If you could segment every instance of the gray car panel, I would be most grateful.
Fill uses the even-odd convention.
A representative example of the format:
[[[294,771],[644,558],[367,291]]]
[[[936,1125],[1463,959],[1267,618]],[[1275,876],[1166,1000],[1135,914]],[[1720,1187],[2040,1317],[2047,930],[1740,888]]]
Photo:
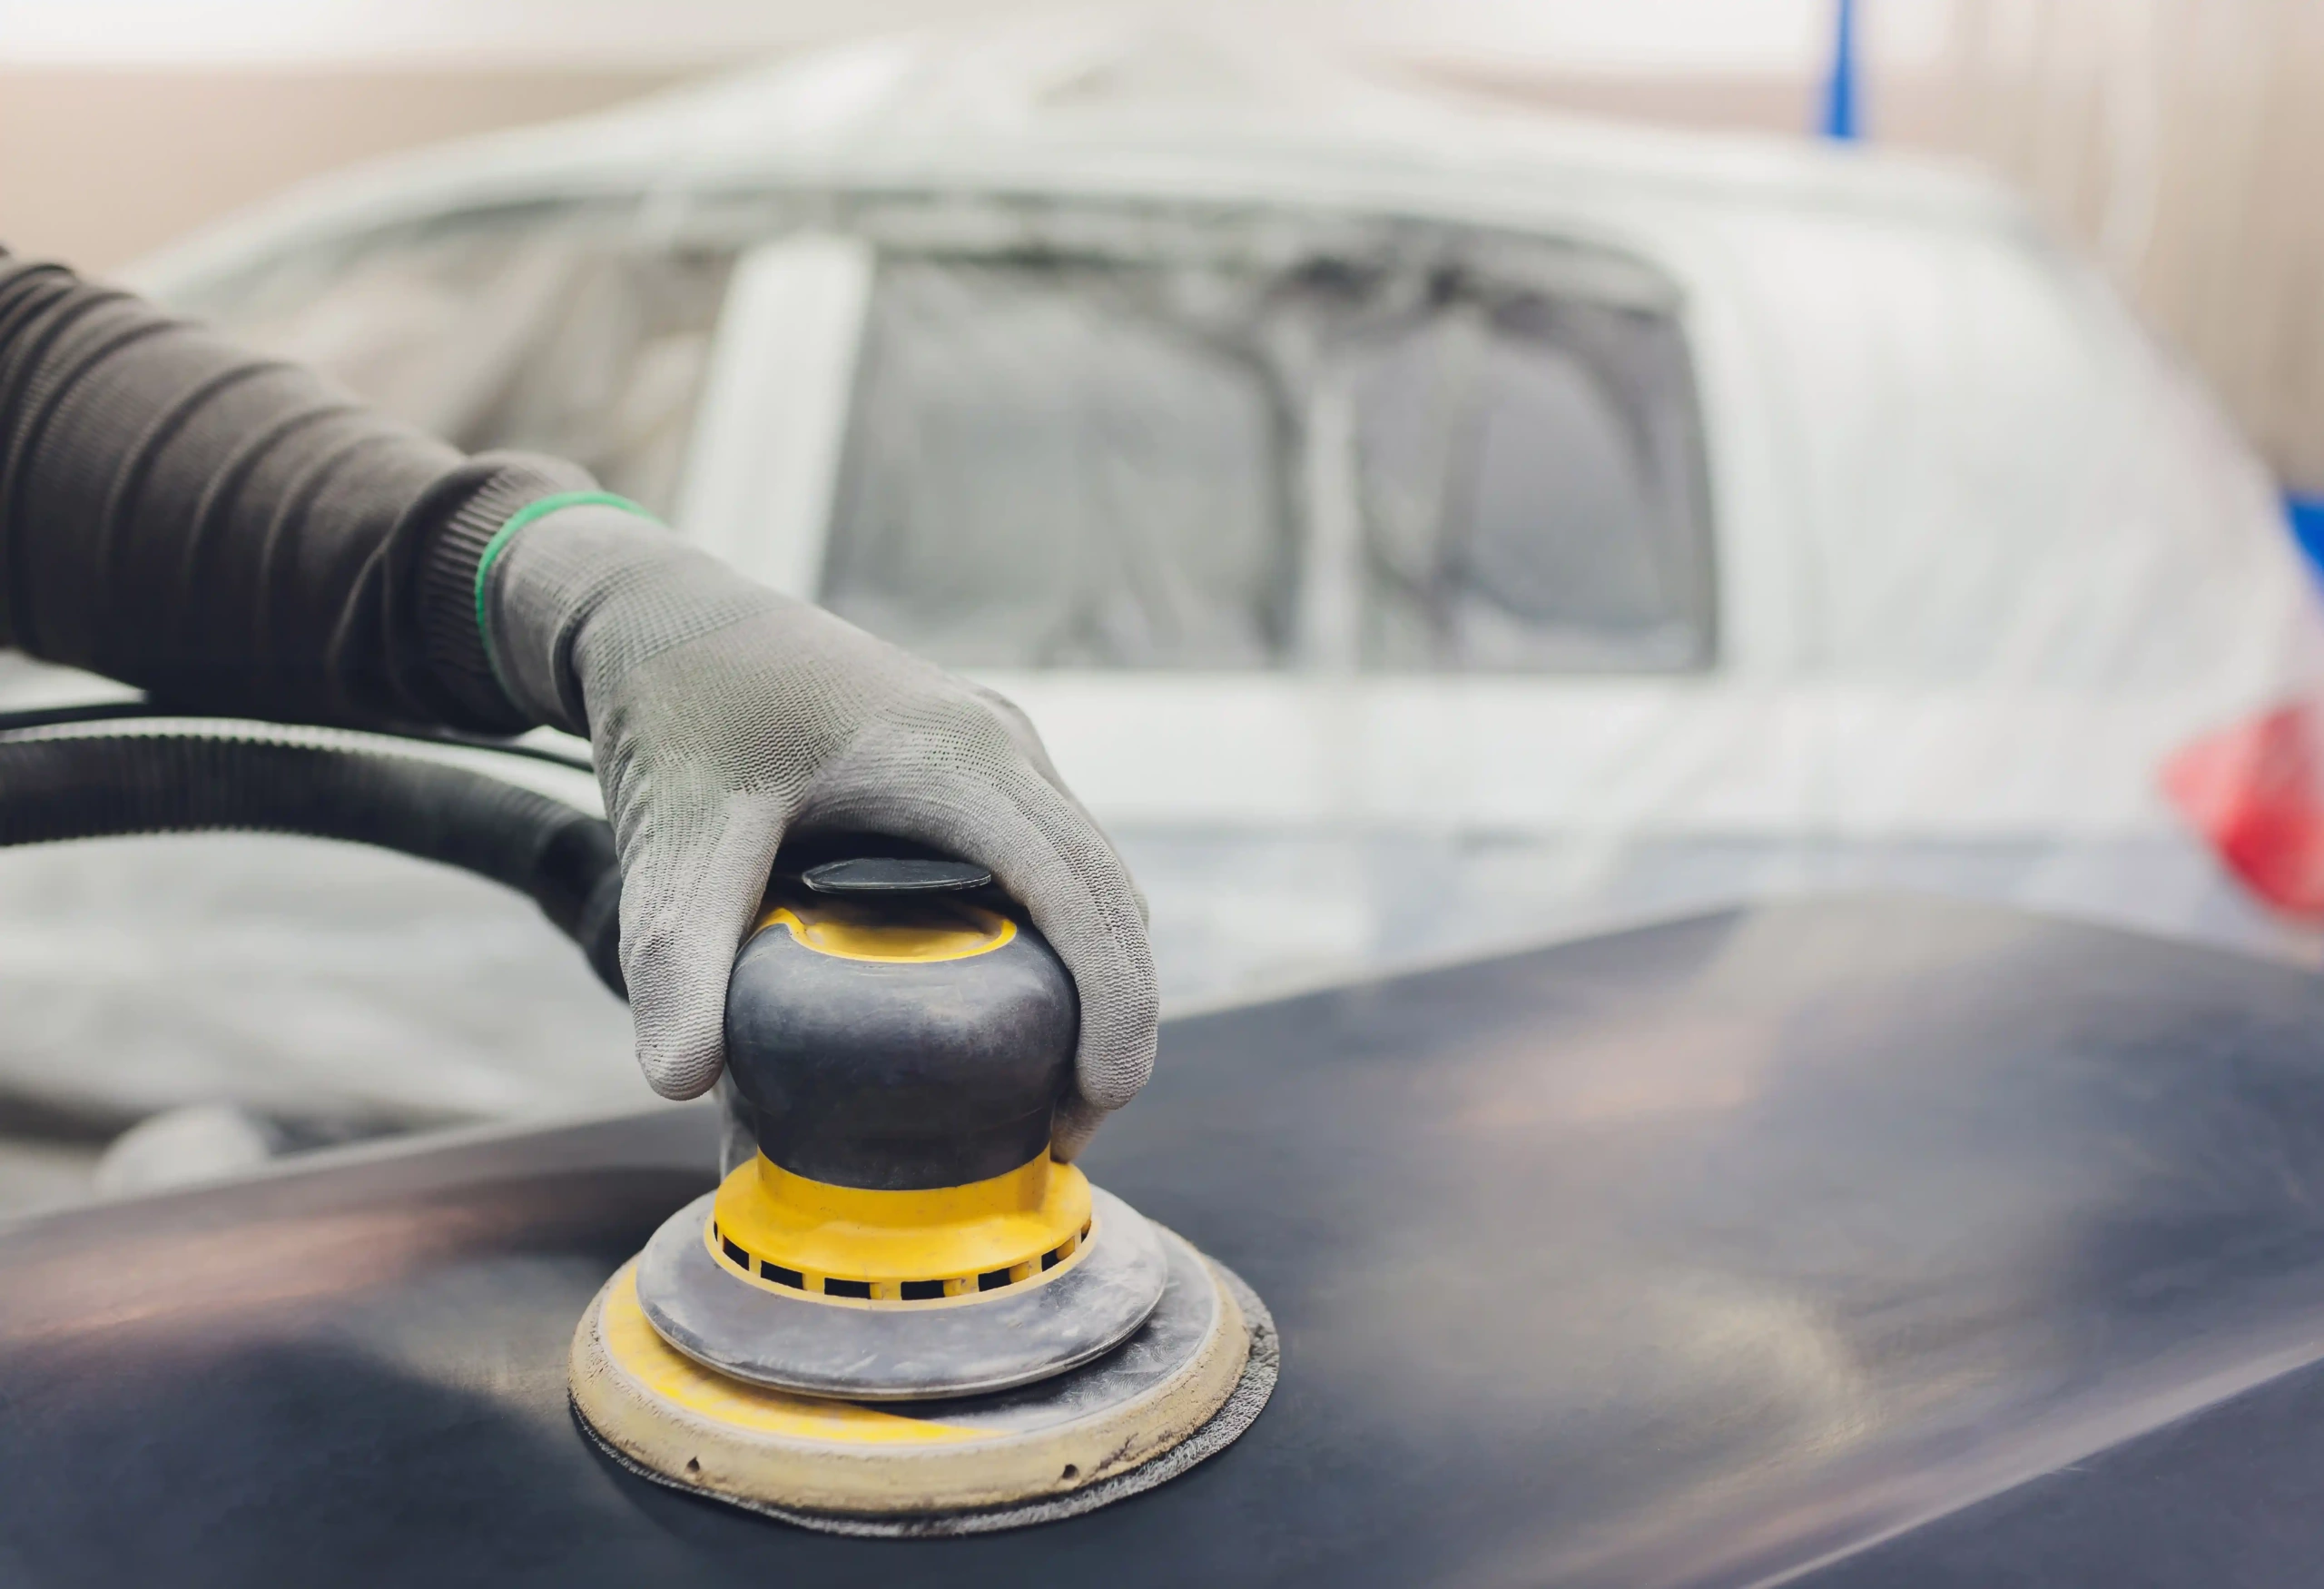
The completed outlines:
[[[2122,1580],[2122,1537],[2167,1539],[2172,1577],[2235,1582],[2324,1548],[2304,1407],[2324,1348],[2324,983],[2289,967],[1977,906],[1864,898],[1732,913],[1172,1022],[1153,1088],[1104,1131],[1086,1160],[1093,1178],[1245,1274],[1275,1312],[1285,1353],[1276,1399],[1243,1441],[1177,1482],[1104,1512],[1009,1535],[919,1545],[813,1536],[658,1491],[599,1459],[567,1420],[562,1364],[571,1326],[601,1278],[709,1178],[713,1121],[699,1110],[382,1151],[219,1189],[53,1216],[0,1233],[0,1555],[15,1581],[655,1583],[1023,1581],[1690,1584],[1866,1573],[1843,1558],[1877,1544],[1878,1582]],[[1995,1556],[1947,1515],[1991,1519],[2012,1554]]]

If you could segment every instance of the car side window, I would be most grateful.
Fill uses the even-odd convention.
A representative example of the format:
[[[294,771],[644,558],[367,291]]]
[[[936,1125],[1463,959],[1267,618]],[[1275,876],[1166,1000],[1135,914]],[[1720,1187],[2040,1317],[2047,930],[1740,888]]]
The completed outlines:
[[[1188,283],[1167,271],[1131,266],[906,256],[883,261],[875,283],[823,566],[822,604],[875,633],[951,666],[999,667],[1254,668],[1283,659],[1295,564],[1278,400],[1262,366],[1172,304]]]
[[[298,256],[192,307],[244,342],[319,368],[371,403],[469,451],[513,448],[566,457],[587,466],[604,486],[665,515],[672,513],[734,252],[641,242],[605,218],[527,215],[440,222]]]
[[[1356,468],[1363,528],[1361,666],[1377,670],[1670,672],[1706,666],[1712,654],[1710,544],[1690,372],[1676,326],[1657,313],[1527,295],[1491,301],[1454,293],[1355,355]]]

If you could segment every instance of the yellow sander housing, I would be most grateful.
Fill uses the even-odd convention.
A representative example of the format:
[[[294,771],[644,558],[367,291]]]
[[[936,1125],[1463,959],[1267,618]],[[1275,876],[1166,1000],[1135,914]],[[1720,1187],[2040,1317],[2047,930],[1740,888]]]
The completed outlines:
[[[1078,1012],[1066,971],[980,869],[951,862],[875,856],[827,863],[779,883],[734,967],[725,1019],[729,1075],[759,1150],[666,1223],[590,1304],[569,1359],[571,1397],[584,1426],[614,1457],[647,1477],[813,1526],[854,1533],[971,1533],[1070,1515],[1157,1484],[1238,1436],[1264,1405],[1275,1375],[1275,1334],[1263,1307],[1239,1280],[1050,1156],[1051,1115],[1070,1080]]]

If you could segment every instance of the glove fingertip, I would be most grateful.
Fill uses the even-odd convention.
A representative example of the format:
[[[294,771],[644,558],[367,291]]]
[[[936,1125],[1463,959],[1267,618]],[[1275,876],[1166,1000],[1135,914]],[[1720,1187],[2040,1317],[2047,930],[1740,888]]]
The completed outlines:
[[[633,997],[636,1061],[649,1085],[661,1096],[679,1101],[697,1098],[714,1085],[724,1067],[724,980],[713,986],[704,980],[634,974],[645,967],[633,967],[632,986],[640,991]]]
[[[724,1068],[724,1007],[728,975],[734,951],[724,927],[705,925],[716,917],[706,911],[703,919],[674,922],[666,913],[643,912],[623,945],[624,968],[630,989],[637,1061],[649,1084],[662,1097],[681,1100],[697,1098],[714,1087]]]
[[[1077,1094],[1061,1100],[1053,1117],[1051,1135],[1051,1155],[1058,1163],[1070,1163],[1079,1155],[1110,1111],[1089,1102]]]
[[[714,1088],[723,1071],[723,1055],[712,1055],[706,1060],[692,1060],[673,1063],[640,1045],[636,1059],[648,1084],[657,1095],[674,1101],[687,1101],[700,1097]]]
[[[1151,1076],[1158,1046],[1159,1000],[1151,976],[1125,975],[1099,999],[1084,999],[1082,1036],[1075,1064],[1078,1095],[1091,1106],[1104,1111],[1121,1107],[1134,1098]]]

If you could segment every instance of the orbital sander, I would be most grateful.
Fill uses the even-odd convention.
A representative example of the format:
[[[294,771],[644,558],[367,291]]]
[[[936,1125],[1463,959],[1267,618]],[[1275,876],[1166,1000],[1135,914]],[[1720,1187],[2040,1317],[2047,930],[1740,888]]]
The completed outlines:
[[[729,1083],[755,1149],[710,1192],[674,1215],[594,1298],[576,1330],[569,1362],[571,1400],[585,1426],[614,1458],[646,1478],[806,1525],[843,1533],[914,1535],[983,1532],[1082,1512],[1160,1483],[1236,1439],[1259,1413],[1275,1381],[1275,1335],[1264,1306],[1238,1278],[1051,1155],[1051,1116],[1070,1083],[1078,1016],[1072,981],[1048,945],[981,869],[946,860],[879,855],[840,858],[778,877],[732,972],[725,1029]]]

